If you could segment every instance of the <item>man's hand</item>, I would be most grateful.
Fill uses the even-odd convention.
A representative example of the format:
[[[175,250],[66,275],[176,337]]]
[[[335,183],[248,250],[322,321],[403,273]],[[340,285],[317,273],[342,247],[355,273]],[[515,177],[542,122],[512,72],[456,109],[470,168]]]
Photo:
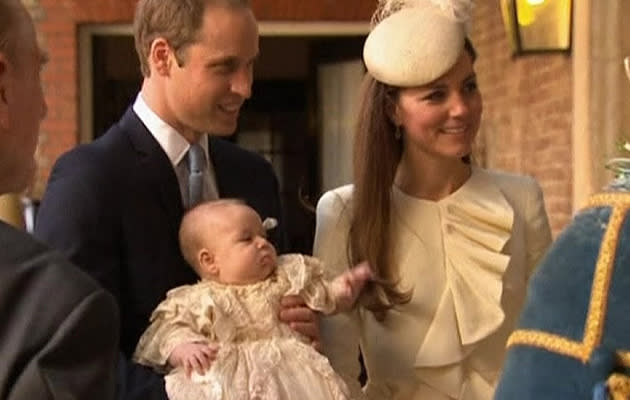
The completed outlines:
[[[311,340],[311,344],[316,350],[321,351],[321,340],[319,326],[319,318],[318,314],[306,306],[303,299],[295,294],[290,296],[286,296],[281,299],[281,308],[279,316],[280,320],[288,324],[295,331],[307,337]]]
[[[217,353],[219,349],[219,345],[215,343],[208,344],[204,343],[184,343],[175,347],[168,358],[168,363],[174,367],[183,367],[186,373],[189,377],[193,370],[202,376],[208,368],[209,369],[212,363],[216,358]]]

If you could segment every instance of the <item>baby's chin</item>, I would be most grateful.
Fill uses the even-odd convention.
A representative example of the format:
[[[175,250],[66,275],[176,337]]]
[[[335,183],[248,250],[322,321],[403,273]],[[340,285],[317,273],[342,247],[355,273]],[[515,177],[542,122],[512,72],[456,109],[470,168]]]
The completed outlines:
[[[270,277],[274,272],[276,268],[276,261],[275,257],[270,260],[262,260],[263,264],[261,267],[264,271],[263,275],[264,275],[263,279],[266,279]]]
[[[273,271],[275,269],[277,261],[277,256],[273,253],[269,253],[264,255],[259,259],[259,264],[260,268],[268,271],[269,270]]]
[[[249,285],[264,281],[269,278],[274,274],[275,270],[275,265],[270,268],[267,266],[260,266],[260,271],[259,275],[250,277],[238,283],[233,283],[231,284],[244,285]]]

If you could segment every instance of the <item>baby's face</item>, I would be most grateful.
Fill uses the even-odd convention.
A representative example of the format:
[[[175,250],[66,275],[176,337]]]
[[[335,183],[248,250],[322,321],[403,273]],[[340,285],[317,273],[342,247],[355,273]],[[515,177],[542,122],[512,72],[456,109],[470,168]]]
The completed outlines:
[[[214,253],[214,260],[218,268],[218,276],[214,277],[224,284],[249,284],[263,280],[269,276],[275,268],[277,255],[274,246],[266,239],[266,232],[258,215],[253,209],[244,205],[234,204],[222,211],[220,226],[218,232],[212,237]]]

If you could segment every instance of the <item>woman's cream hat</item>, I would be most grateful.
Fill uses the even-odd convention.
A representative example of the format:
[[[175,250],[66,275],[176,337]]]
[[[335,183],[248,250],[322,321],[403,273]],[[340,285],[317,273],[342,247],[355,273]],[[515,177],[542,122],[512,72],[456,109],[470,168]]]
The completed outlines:
[[[457,61],[463,49],[472,7],[472,0],[380,0],[373,18],[374,27],[364,43],[363,58],[368,72],[377,80],[390,85],[402,87],[418,86],[431,82],[446,73]]]

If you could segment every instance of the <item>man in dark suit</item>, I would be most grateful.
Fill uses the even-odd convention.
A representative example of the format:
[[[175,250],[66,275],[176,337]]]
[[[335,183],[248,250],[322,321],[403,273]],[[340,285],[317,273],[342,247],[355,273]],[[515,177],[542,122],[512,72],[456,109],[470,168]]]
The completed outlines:
[[[172,287],[197,281],[194,271],[185,263],[178,246],[178,229],[184,210],[195,202],[190,175],[193,169],[194,148],[202,154],[202,199],[225,198],[240,198],[256,209],[262,218],[275,217],[280,223],[271,236],[279,249],[285,250],[284,227],[276,177],[267,161],[220,138],[234,133],[240,106],[250,97],[254,62],[258,55],[258,36],[257,23],[247,0],[140,0],[137,6],[134,24],[135,39],[144,78],[141,91],[133,104],[119,121],[104,135],[90,144],[78,147],[60,158],[53,169],[37,218],[35,235],[65,252],[73,261],[94,276],[117,298],[121,311],[121,361],[119,371],[119,398],[165,399],[162,377],[129,361],[140,335],[148,325],[150,313]],[[285,306],[280,317],[298,331],[310,337],[317,345],[319,334],[315,315],[297,297],[284,298]]]
[[[87,275],[26,233],[0,222],[0,399],[14,400],[73,399],[113,399],[115,387],[115,367],[118,354],[118,314],[114,298]],[[40,123],[46,112],[39,73],[47,58],[38,45],[32,20],[20,0],[0,0],[0,194],[22,191],[29,184],[35,170],[34,155]]]

